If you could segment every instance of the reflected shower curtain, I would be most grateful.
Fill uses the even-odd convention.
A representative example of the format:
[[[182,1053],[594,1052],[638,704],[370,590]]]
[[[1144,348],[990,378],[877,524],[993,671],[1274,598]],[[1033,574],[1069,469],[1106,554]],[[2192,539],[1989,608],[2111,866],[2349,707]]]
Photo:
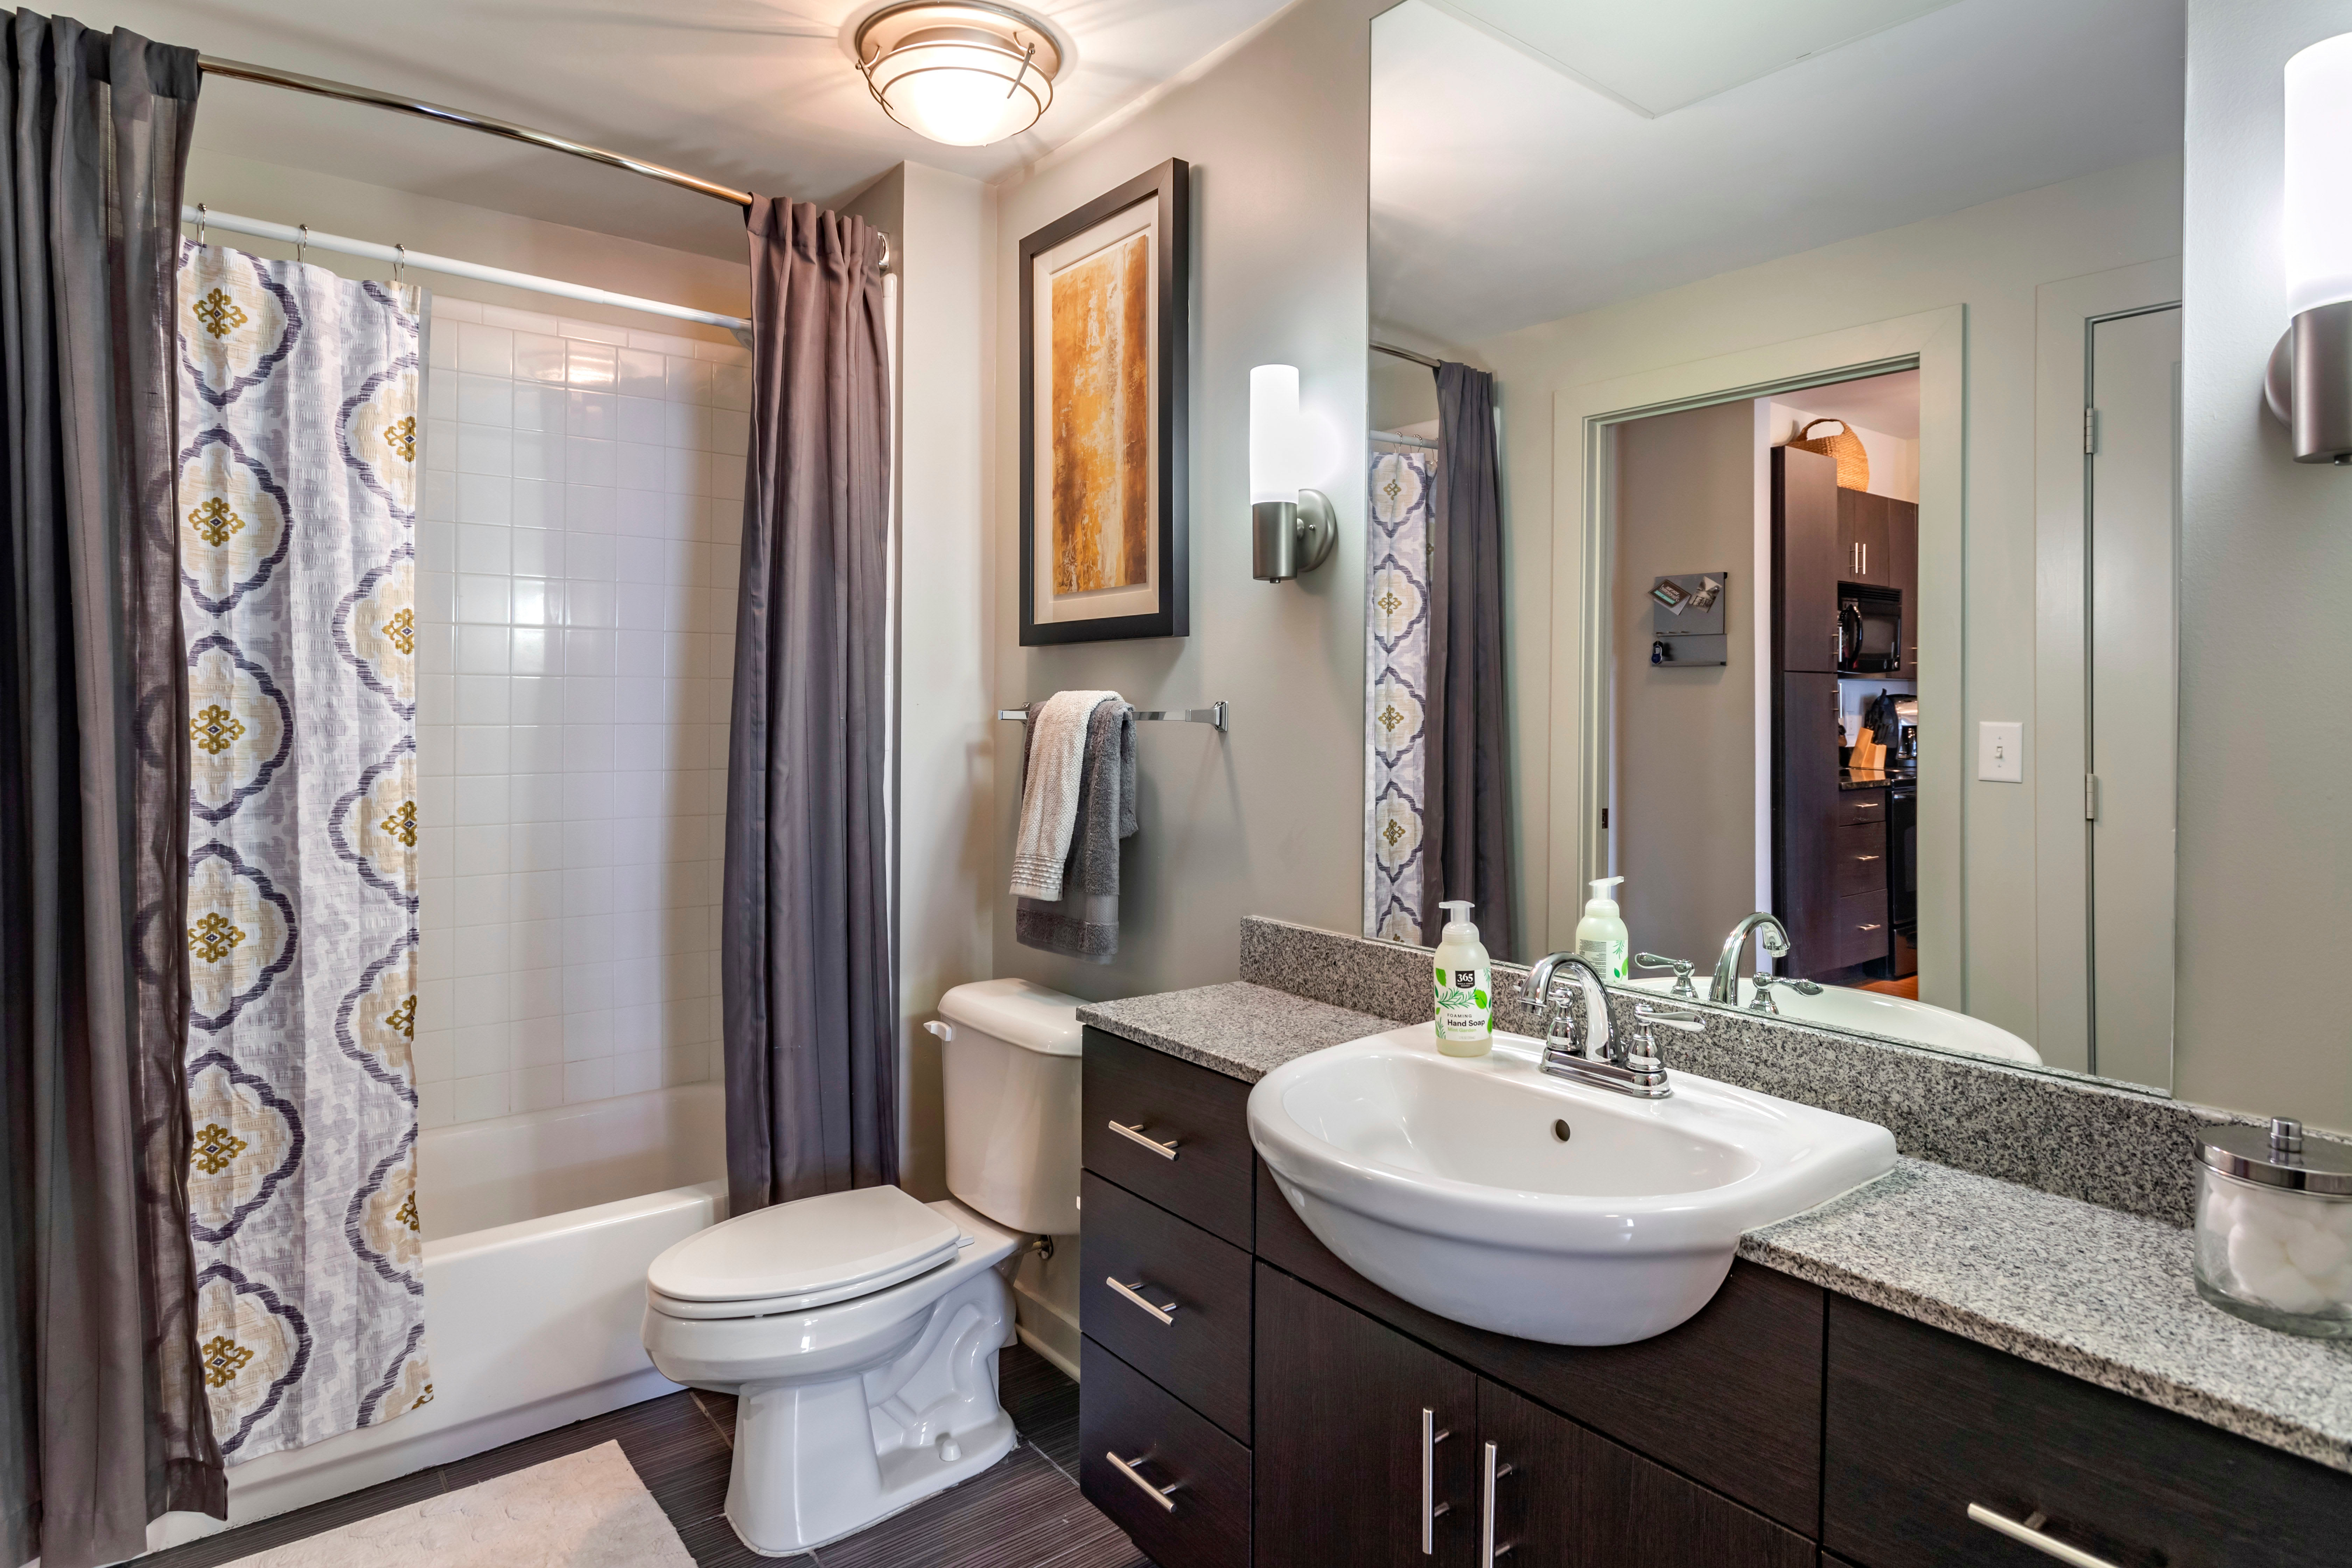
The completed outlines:
[[[414,288],[344,280],[323,268],[189,243],[182,252],[178,320],[181,373],[178,497],[189,706],[187,1089],[194,1123],[190,1226],[198,1268],[198,1338],[215,1431],[230,1465],[384,1422],[429,1400],[415,1178],[416,1100],[411,1060],[416,1006],[415,510],[421,297]]]
[[[1423,892],[1427,730],[1425,699],[1432,606],[1428,587],[1437,461],[1435,452],[1376,440],[1370,457],[1366,631],[1366,804],[1363,935],[1405,943],[1423,945]]]
[[[147,1521],[166,1510],[225,1510],[226,1489],[195,1363],[184,1181],[191,1141],[180,1071],[188,963],[178,941],[184,863],[185,752],[173,738],[185,715],[172,518],[172,275],[198,78],[194,53],[27,12],[0,17],[0,1555],[11,1566],[38,1552],[48,1568],[79,1568],[143,1552]]]

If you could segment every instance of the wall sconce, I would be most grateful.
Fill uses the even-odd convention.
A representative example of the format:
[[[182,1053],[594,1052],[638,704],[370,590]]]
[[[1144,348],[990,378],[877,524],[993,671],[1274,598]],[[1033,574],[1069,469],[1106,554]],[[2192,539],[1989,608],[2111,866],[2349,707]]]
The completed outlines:
[[[1251,373],[1249,467],[1252,494],[1253,576],[1276,584],[1318,567],[1330,555],[1337,540],[1336,514],[1328,496],[1302,483],[1309,469],[1307,431],[1299,412],[1298,372],[1294,365],[1256,366]]]
[[[2284,247],[2291,326],[2270,357],[2264,389],[2267,407],[2291,432],[2296,462],[2352,466],[2352,204],[2344,199],[2344,166],[2352,157],[2352,32],[2312,45],[2294,55],[2284,67]]]

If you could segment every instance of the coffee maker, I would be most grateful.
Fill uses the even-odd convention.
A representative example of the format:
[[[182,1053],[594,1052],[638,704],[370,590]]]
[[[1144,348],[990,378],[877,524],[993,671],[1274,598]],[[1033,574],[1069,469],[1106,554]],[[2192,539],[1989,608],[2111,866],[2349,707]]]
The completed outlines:
[[[1917,761],[1918,706],[1916,696],[1895,697],[1893,705],[1895,722],[1895,736],[1892,745],[1892,760],[1899,767],[1915,768]]]

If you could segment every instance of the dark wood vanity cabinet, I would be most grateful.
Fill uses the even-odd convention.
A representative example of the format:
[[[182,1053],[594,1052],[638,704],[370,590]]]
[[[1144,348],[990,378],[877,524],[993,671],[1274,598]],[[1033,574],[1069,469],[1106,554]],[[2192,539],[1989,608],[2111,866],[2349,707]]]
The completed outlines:
[[[1715,1300],[1676,1331],[1635,1344],[1587,1349],[1540,1344],[1459,1325],[1390,1295],[1341,1263],[1297,1218],[1246,1142],[1247,1085],[1090,1027],[1086,1031],[1080,1486],[1161,1568],[1478,1568],[1489,1523],[1503,1568],[1914,1568],[1961,1563],[2033,1568],[2053,1559],[1969,1517],[1970,1502],[2125,1568],[2352,1562],[2352,1478],[1754,1265],[1737,1262]]]

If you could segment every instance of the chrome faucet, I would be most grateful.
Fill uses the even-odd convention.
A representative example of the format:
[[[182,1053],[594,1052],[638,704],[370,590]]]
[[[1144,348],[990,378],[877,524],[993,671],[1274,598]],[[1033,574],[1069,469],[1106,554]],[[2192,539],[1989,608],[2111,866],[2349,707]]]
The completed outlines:
[[[1637,1004],[1635,1016],[1643,1024],[1637,1041],[1647,1048],[1636,1055],[1612,1031],[1604,981],[1593,965],[1575,953],[1557,952],[1547,956],[1531,968],[1526,996],[1541,1024],[1544,1045],[1539,1068],[1545,1073],[1642,1098],[1663,1099],[1673,1093],[1654,1043],[1653,1026],[1660,1024],[1689,1033],[1705,1028],[1696,1013]],[[1551,996],[1554,978],[1562,968],[1570,968],[1584,989],[1585,1038],[1580,1048],[1574,1019],[1565,1007],[1554,1006]]]
[[[1823,990],[1822,986],[1808,979],[1760,973],[1754,976],[1755,994],[1748,1005],[1748,1011],[1779,1016],[1780,1008],[1773,993],[1774,986],[1796,991],[1801,995],[1818,995]]]
[[[1738,965],[1750,931],[1761,931],[1757,942],[1761,952],[1777,957],[1787,955],[1793,947],[1785,927],[1770,912],[1756,911],[1745,916],[1736,924],[1727,939],[1713,974],[1707,996],[1708,1002],[1738,1006]]]

